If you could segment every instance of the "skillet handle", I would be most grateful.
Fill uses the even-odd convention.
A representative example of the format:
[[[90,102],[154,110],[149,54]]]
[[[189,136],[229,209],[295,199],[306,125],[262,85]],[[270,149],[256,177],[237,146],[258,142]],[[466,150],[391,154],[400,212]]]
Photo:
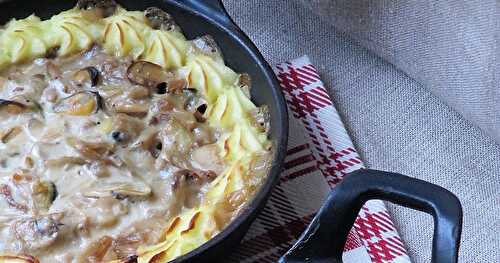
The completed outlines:
[[[208,19],[213,19],[225,26],[225,27],[232,28],[239,30],[239,28],[234,22],[225,8],[221,0],[182,0],[182,4],[183,3],[199,13],[206,15]]]
[[[333,189],[327,200],[306,230],[292,248],[280,259],[279,263],[318,262],[342,262],[342,254],[348,235],[361,208],[366,201],[373,199],[381,199],[427,213],[432,215],[434,220],[434,235],[432,247],[432,263],[456,263],[458,259],[458,254],[462,225],[462,208],[460,202],[456,196],[444,188],[424,181],[408,177],[400,174],[364,169],[352,173],[344,178],[342,182]]]

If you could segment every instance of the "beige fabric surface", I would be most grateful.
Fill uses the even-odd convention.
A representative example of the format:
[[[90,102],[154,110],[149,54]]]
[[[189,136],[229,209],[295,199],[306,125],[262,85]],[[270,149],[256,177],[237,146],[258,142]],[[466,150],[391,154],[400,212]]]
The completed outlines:
[[[273,64],[307,54],[318,69],[359,151],[369,167],[379,169],[398,172],[438,184],[454,192],[461,199],[464,210],[464,225],[460,255],[460,262],[500,262],[500,198],[500,147],[487,135],[431,93],[428,88],[351,40],[346,34],[336,32],[334,27],[317,16],[297,0],[282,1],[278,0],[250,0],[246,1],[224,0],[225,5],[235,20],[256,44],[268,61]],[[403,208],[389,206],[401,235],[406,242],[410,256],[414,262],[430,262],[431,239],[433,227],[431,216]]]

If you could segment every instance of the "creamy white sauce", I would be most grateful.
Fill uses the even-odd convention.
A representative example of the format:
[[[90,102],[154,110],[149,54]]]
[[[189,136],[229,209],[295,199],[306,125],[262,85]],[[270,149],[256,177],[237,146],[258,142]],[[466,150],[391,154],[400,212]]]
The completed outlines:
[[[38,59],[29,65],[14,66],[0,74],[0,99],[10,100],[17,96],[25,96],[35,108],[14,114],[8,112],[7,106],[0,106],[0,135],[5,139],[0,145],[0,192],[0,252],[32,255],[44,262],[92,262],[90,247],[105,235],[114,239],[103,259],[115,259],[124,256],[116,254],[117,238],[132,233],[149,233],[143,241],[150,244],[157,241],[158,235],[168,220],[179,213],[184,206],[197,203],[202,197],[207,180],[187,189],[172,189],[176,179],[175,172],[181,169],[204,171],[224,168],[215,166],[213,161],[199,163],[191,159],[191,151],[201,146],[200,141],[216,141],[217,133],[204,122],[184,123],[192,119],[174,119],[180,124],[203,128],[212,137],[194,132],[192,127],[186,129],[193,142],[187,145],[187,152],[179,153],[173,148],[174,160],[163,160],[172,157],[164,145],[157,157],[148,149],[133,146],[147,131],[147,127],[156,127],[160,132],[167,123],[151,124],[153,112],[138,116],[126,116],[141,127],[130,133],[127,142],[117,143],[112,134],[116,125],[117,114],[109,109],[83,116],[75,116],[54,112],[54,108],[61,100],[84,90],[99,92],[106,103],[111,100],[110,94],[138,88],[127,79],[126,71],[131,59],[110,57],[101,52],[98,47],[84,54],[52,60]],[[75,71],[91,65],[100,70],[101,78],[97,87],[92,87],[87,83],[80,87],[72,81]],[[101,156],[87,157],[74,146],[75,142],[105,144],[112,147]],[[152,89],[145,98],[133,99],[122,94],[124,102],[146,105],[152,110],[153,104],[169,95],[155,95]],[[117,193],[111,189],[122,189],[125,184],[140,190],[139,196]],[[48,76],[47,67],[52,62],[60,71],[61,75],[56,78]],[[57,197],[52,202],[42,198],[51,199],[49,190],[42,190],[52,182],[57,190]],[[51,164],[61,158],[73,158],[74,164]],[[183,106],[183,94],[170,98]],[[178,191],[184,191],[189,200],[178,200]],[[177,106],[172,110],[185,114],[192,114]],[[14,127],[14,133],[6,135]],[[209,160],[217,157],[207,156]]]

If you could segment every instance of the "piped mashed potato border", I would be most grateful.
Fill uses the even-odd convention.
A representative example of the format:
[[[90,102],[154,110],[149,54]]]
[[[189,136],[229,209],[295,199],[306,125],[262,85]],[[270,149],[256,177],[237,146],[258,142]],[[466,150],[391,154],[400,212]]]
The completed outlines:
[[[202,91],[208,103],[206,116],[210,124],[225,131],[218,143],[221,156],[229,163],[228,168],[211,183],[203,201],[198,207],[183,210],[180,215],[167,222],[162,241],[154,246],[140,247],[137,252],[138,262],[166,262],[187,253],[203,244],[221,231],[223,227],[218,217],[229,205],[236,193],[243,194],[247,200],[259,185],[266,173],[256,174],[249,173],[259,156],[270,152],[271,144],[267,137],[266,131],[256,126],[250,118],[250,113],[259,109],[250,100],[248,92],[239,83],[240,75],[225,65],[220,56],[211,56],[197,52],[191,52],[195,48],[193,42],[186,39],[180,30],[169,30],[153,29],[149,24],[143,12],[126,10],[119,6],[112,16],[93,20],[86,18],[78,7],[62,12],[47,20],[42,20],[35,15],[19,20],[12,19],[0,32],[0,71],[14,64],[25,63],[44,56],[51,50],[57,48],[57,56],[70,56],[87,50],[95,44],[101,45],[108,54],[119,57],[130,56],[135,60],[142,60],[161,65],[164,69],[176,71],[186,78],[190,87]],[[238,213],[239,208],[233,212],[233,217]]]

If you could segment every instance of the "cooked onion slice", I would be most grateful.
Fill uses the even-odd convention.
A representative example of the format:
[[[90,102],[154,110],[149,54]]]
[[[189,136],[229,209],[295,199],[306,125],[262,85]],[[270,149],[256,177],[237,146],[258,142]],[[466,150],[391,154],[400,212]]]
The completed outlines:
[[[71,115],[81,116],[85,116],[97,112],[101,104],[101,100],[99,94],[95,92],[83,91],[85,92],[79,92],[75,94],[63,99],[53,107],[54,112],[59,113],[63,113]]]
[[[4,255],[0,255],[0,263],[40,263],[39,260],[31,256],[27,255],[10,255],[2,254]]]

